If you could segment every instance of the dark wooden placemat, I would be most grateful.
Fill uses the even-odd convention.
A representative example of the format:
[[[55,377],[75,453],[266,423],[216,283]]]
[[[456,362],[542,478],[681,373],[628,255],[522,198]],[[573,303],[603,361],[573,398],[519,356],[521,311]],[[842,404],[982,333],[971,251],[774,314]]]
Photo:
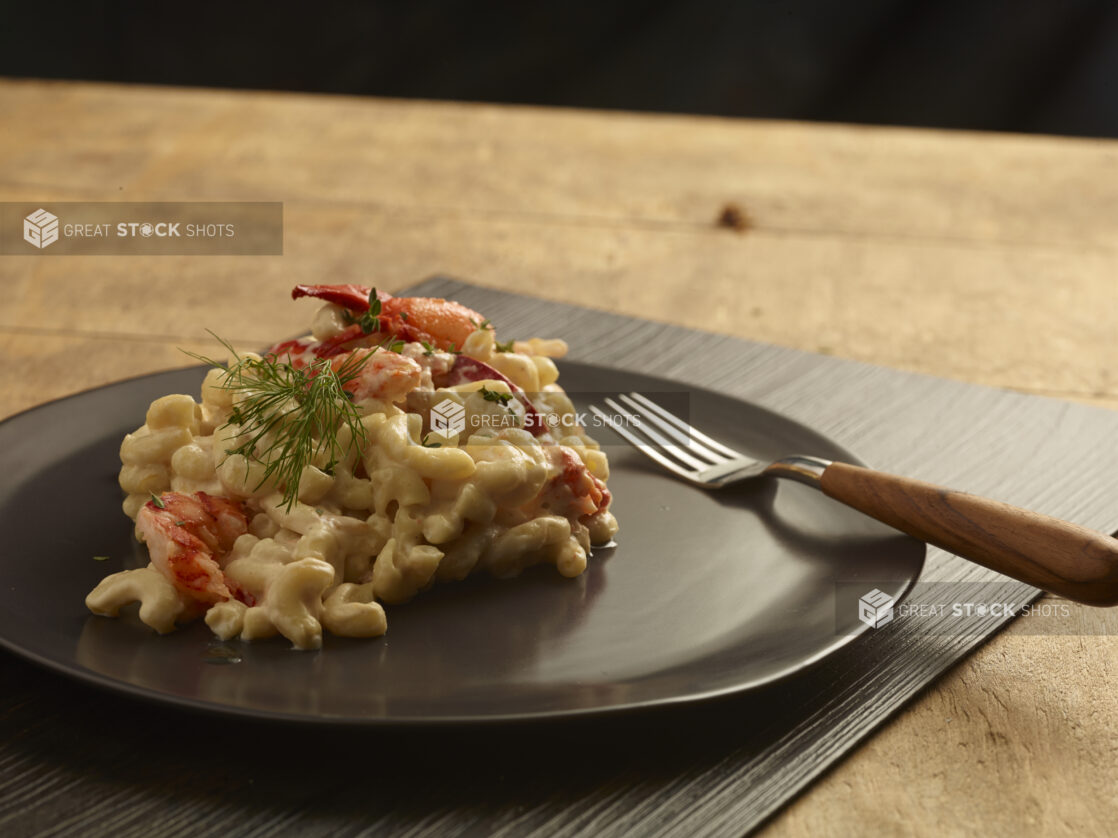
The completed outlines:
[[[1004,625],[1006,617],[988,617],[966,636],[924,621],[918,630],[899,623],[876,630],[800,676],[757,692],[693,706],[607,719],[440,731],[346,731],[238,720],[166,709],[83,686],[0,653],[0,833],[8,835],[431,835],[739,835],[757,826],[936,678]],[[677,328],[436,278],[412,289],[412,293],[457,298],[500,324],[502,335],[563,337],[572,344],[572,358],[690,382],[749,399],[818,429],[875,466],[1007,500],[1108,532],[1118,529],[1118,446],[1098,444],[1118,434],[1118,414]],[[1036,595],[1034,590],[934,549],[912,602],[931,595],[925,580],[987,585],[986,592],[1021,603]]]

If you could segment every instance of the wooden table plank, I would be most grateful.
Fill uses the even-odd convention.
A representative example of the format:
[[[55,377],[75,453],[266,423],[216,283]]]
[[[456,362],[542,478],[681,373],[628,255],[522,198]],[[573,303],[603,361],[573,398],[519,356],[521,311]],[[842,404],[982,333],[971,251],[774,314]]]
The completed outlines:
[[[0,184],[40,186],[63,185],[163,200],[279,200],[454,208],[474,213],[558,217],[590,224],[635,219],[657,227],[710,225],[727,201],[739,201],[756,227],[776,231],[1115,248],[1118,244],[1111,219],[1118,208],[1118,150],[1108,141],[716,119],[348,98],[110,86],[8,81],[0,89],[0,109],[7,125],[0,137]]]
[[[182,339],[202,337],[208,328],[223,336],[262,343],[305,326],[309,304],[288,306],[288,290],[298,282],[358,282],[394,290],[444,270],[491,287],[523,290],[558,301],[590,304],[613,311],[921,372],[1047,395],[1118,399],[1118,255],[1090,249],[1081,253],[1035,249],[1024,253],[1011,246],[785,235],[757,231],[744,237],[714,229],[659,231],[629,227],[582,227],[477,217],[446,211],[388,210],[285,205],[286,249],[283,257],[123,257],[9,258],[0,263],[0,279],[9,290],[9,304],[0,311],[0,325]]]
[[[1074,606],[1069,617],[1049,623],[1047,637],[1021,633],[1029,627],[1018,624],[962,664],[919,701],[867,743],[841,769],[828,775],[778,818],[765,835],[784,836],[865,834],[867,830],[888,834],[972,835],[978,823],[985,834],[1108,835],[1118,814],[1114,793],[1115,744],[1118,734],[1113,694],[1118,682],[1118,622],[1111,613]]]

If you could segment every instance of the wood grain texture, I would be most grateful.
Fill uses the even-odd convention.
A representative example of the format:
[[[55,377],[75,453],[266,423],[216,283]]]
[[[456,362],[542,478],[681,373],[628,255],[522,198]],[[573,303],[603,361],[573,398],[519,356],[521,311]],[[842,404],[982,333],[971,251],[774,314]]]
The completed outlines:
[[[529,220],[489,219],[464,212],[318,207],[286,204],[284,257],[126,257],[8,258],[0,261],[0,282],[9,290],[9,302],[0,312],[0,329],[33,327],[68,334],[119,334],[156,340],[204,337],[206,327],[227,337],[265,342],[277,331],[303,328],[308,308],[288,305],[286,291],[297,282],[363,282],[394,290],[434,273],[450,272],[482,284],[665,322],[904,369],[1049,396],[1118,401],[1114,361],[1118,354],[1118,255],[1022,248],[775,234],[759,230],[742,237],[704,226],[667,232],[636,226],[578,226]],[[29,193],[7,191],[0,184],[0,199]],[[138,303],[155,295],[164,305]]]
[[[1110,215],[1118,205],[1118,185],[1100,175],[1118,162],[1112,142],[831,125],[806,127],[795,123],[350,98],[189,90],[8,81],[0,99],[7,126],[0,140],[6,183],[33,187],[51,186],[144,193],[149,199],[248,200],[378,205],[385,208],[448,207],[476,214],[526,218],[548,217],[597,226],[613,221],[661,227],[713,225],[726,202],[741,203],[756,228],[781,232],[1115,248]]]
[[[0,258],[0,382],[0,415],[119,378],[186,363],[177,346],[209,351],[208,327],[248,349],[304,327],[309,311],[285,298],[295,282],[369,282],[394,291],[439,271],[468,277],[490,289],[434,283],[428,291],[463,295],[510,331],[575,337],[581,356],[722,388],[822,428],[876,466],[1030,507],[1098,529],[1116,527],[1114,413],[1064,402],[966,386],[962,380],[1118,408],[1118,250],[1114,232],[1116,144],[1108,142],[282,95],[0,81],[0,200],[283,200],[286,255],[277,258]],[[770,821],[766,835],[895,834],[1108,834],[1118,815],[1116,613],[1073,606],[1058,620],[1019,619],[970,658],[995,619],[974,636],[880,634],[866,653],[836,658],[809,679],[753,700],[615,725],[512,732],[509,736],[327,736],[171,713],[82,689],[7,655],[0,656],[0,829],[7,834],[577,834],[736,834],[763,821],[814,778],[814,788]],[[497,288],[707,331],[707,335],[573,308],[525,303]],[[753,226],[742,235],[713,222],[730,201],[742,205]],[[934,550],[925,580],[959,579],[960,566]],[[916,695],[906,711],[821,778],[820,773]],[[905,375],[793,348],[938,376]],[[1009,582],[1005,596],[1033,595]],[[152,749],[172,738],[171,757]],[[973,585],[997,578],[979,569]]]
[[[439,271],[555,299],[859,360],[1051,396],[1115,401],[1118,395],[1113,359],[1118,357],[1118,243],[1109,220],[1118,201],[1114,180],[1097,176],[1114,166],[1114,143],[1097,141],[443,104],[11,81],[0,84],[0,200],[283,200],[287,230],[284,257],[242,259],[5,259],[0,266],[0,281],[33,289],[32,305],[0,311],[0,324],[23,323],[49,309],[62,329],[75,328],[84,318],[72,308],[76,288],[127,283],[140,290],[156,276],[180,276],[176,305],[139,315],[136,305],[95,311],[96,319],[139,334],[243,330],[246,306],[295,324],[293,309],[266,302],[280,285],[297,282],[362,281],[396,289]],[[744,236],[714,224],[728,201],[744,206],[753,226]],[[217,320],[201,308],[218,291],[231,296]]]
[[[1104,607],[1118,605],[1118,539],[1055,518],[979,496],[951,490],[936,485],[836,461],[825,469],[819,482],[825,494],[918,539],[1023,582],[1062,597],[1093,606]]]

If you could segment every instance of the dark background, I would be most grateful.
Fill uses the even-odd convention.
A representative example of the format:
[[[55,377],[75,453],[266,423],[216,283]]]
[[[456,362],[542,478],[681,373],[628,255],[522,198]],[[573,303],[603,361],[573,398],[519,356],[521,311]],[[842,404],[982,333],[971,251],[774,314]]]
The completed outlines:
[[[87,2],[79,5],[4,2],[0,32],[0,75],[322,92],[708,114],[1118,137],[1118,2],[1110,0],[678,0],[543,3],[415,0],[411,2],[187,3]]]

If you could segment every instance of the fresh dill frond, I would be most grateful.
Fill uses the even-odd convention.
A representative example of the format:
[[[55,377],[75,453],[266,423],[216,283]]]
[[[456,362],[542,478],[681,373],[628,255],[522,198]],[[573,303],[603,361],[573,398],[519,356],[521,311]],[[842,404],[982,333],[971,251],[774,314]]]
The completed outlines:
[[[234,427],[246,442],[225,451],[226,456],[241,455],[264,466],[263,476],[253,491],[272,479],[283,486],[283,507],[290,510],[298,499],[299,482],[305,467],[326,459],[325,471],[329,472],[356,447],[360,450],[366,443],[365,429],[359,412],[346,388],[356,379],[365,363],[377,351],[351,355],[335,369],[328,358],[317,359],[305,367],[297,367],[272,355],[262,357],[240,357],[228,342],[213,335],[231,354],[234,360],[227,365],[185,350],[186,354],[222,371],[224,375],[219,386],[240,396],[223,428]],[[346,447],[338,439],[342,427],[348,428],[350,440]]]

